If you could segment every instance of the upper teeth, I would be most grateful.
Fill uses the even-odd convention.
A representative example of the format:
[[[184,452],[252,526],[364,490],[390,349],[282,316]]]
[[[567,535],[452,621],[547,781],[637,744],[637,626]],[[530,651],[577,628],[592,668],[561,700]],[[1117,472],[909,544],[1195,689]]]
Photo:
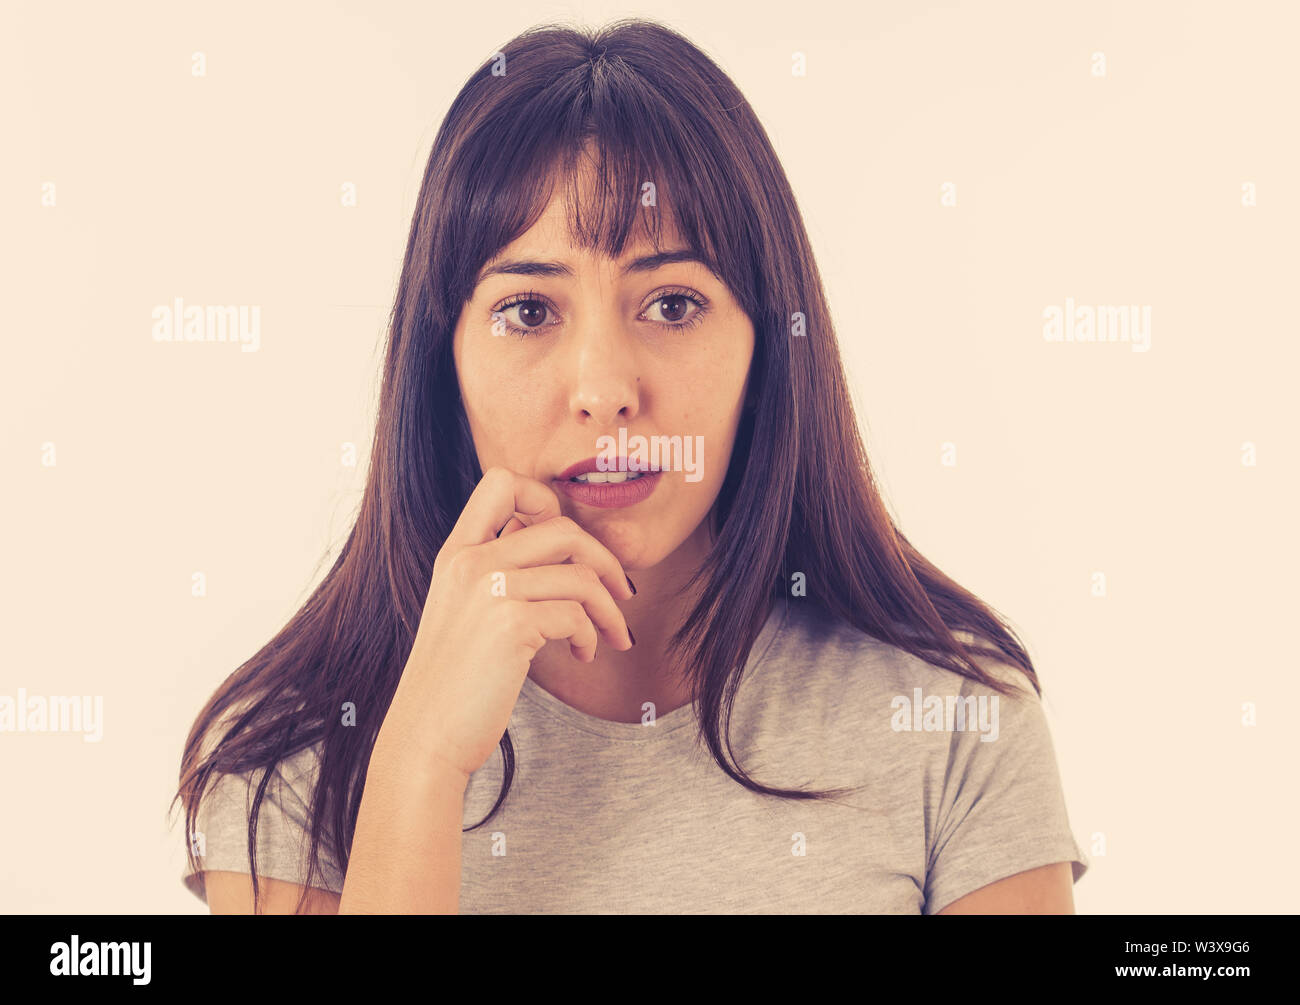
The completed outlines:
[[[643,476],[644,472],[602,472],[594,471],[575,476],[572,480],[585,483],[621,483],[627,480],[634,480]]]

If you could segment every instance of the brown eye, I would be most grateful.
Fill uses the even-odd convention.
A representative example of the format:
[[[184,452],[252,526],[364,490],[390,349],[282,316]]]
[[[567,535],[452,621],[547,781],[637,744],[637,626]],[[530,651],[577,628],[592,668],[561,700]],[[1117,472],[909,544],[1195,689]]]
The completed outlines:
[[[547,309],[546,305],[536,300],[526,300],[510,306],[519,308],[518,318],[525,327],[536,327],[544,323]]]
[[[659,295],[646,309],[646,319],[667,328],[683,328],[691,326],[700,319],[705,310],[705,305],[702,300],[691,294],[672,292]]]
[[[551,309],[550,304],[537,294],[527,293],[517,296],[500,305],[493,310],[491,315],[493,326],[499,326],[503,332],[522,337],[544,334],[539,329],[550,326],[555,323],[547,320],[548,313]],[[518,323],[514,323],[511,314],[517,311]]]
[[[660,310],[665,321],[676,322],[682,320],[688,309],[687,297],[675,294],[661,298],[660,303],[664,305]]]

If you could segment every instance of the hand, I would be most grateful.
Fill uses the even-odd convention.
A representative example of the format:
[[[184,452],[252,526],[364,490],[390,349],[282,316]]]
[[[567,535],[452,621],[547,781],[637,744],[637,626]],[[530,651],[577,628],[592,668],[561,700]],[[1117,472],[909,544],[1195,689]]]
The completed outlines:
[[[548,639],[568,639],[575,659],[593,662],[599,636],[622,651],[634,644],[615,598],[628,599],[635,594],[620,563],[603,544],[561,512],[556,492],[538,481],[497,466],[484,473],[435,560],[431,582],[411,652],[380,734],[408,765],[410,757],[444,766],[466,781],[488,759],[504,733],[532,660]]]

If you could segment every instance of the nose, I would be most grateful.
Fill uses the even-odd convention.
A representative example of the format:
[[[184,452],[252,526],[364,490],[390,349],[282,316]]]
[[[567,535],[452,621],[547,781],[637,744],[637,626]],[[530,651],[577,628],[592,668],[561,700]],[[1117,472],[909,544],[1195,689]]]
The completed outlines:
[[[570,411],[581,424],[593,424],[599,433],[617,425],[626,425],[639,411],[639,380],[637,357],[632,341],[615,319],[602,315],[593,315],[573,328],[572,354],[570,358]]]

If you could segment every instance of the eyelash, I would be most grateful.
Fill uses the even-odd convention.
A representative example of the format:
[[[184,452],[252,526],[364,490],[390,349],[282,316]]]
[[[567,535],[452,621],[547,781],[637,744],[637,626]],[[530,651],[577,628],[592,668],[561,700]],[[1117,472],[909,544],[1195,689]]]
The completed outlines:
[[[663,329],[681,331],[693,328],[702,321],[709,309],[708,301],[699,294],[684,288],[672,288],[659,292],[640,313],[644,313],[661,300],[676,296],[680,296],[694,303],[699,308],[685,320],[679,323],[651,321],[647,322]],[[536,292],[530,291],[511,297],[491,310],[489,319],[490,323],[495,323],[496,315],[522,303],[533,302],[541,303],[550,311],[558,312],[547,298]],[[534,337],[548,325],[544,323],[534,328],[523,328],[511,324],[502,318],[502,322],[507,332],[516,337],[523,338]]]

